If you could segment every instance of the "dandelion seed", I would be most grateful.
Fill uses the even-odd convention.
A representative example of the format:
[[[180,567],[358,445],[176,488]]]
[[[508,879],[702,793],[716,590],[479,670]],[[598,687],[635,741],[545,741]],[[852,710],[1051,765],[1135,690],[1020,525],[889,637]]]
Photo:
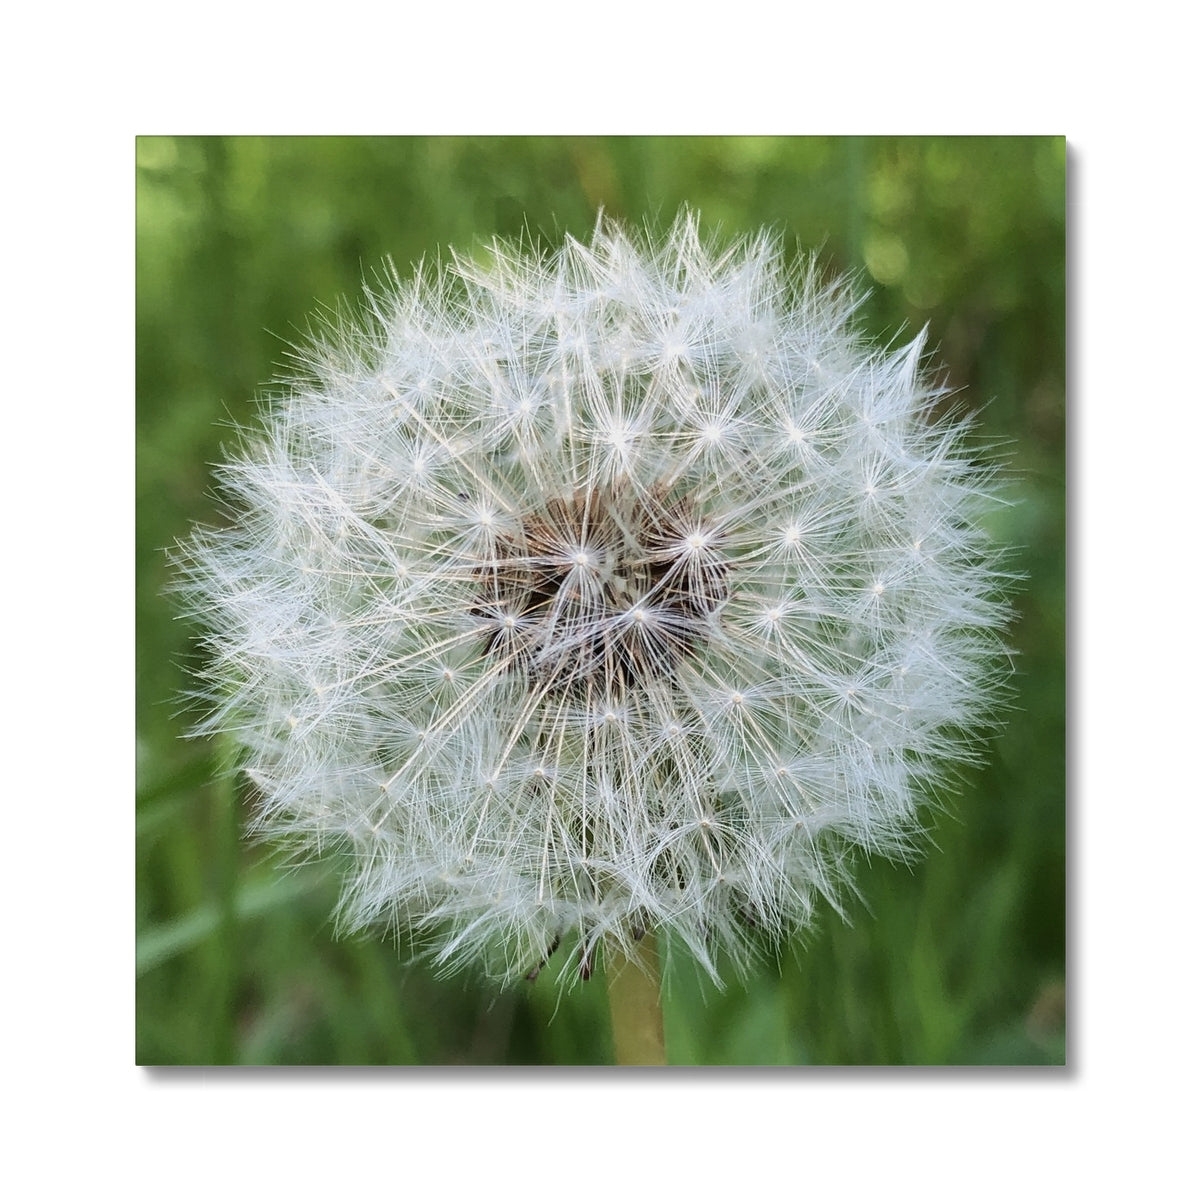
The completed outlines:
[[[917,370],[924,337],[894,352],[870,349],[849,326],[855,302],[843,284],[823,285],[810,263],[791,269],[767,234],[718,253],[702,242],[695,217],[684,213],[663,240],[637,240],[611,223],[549,255],[498,244],[491,267],[462,260],[374,298],[378,324],[354,334],[339,327],[307,357],[312,376],[293,382],[223,474],[234,518],[228,529],[199,531],[181,553],[185,593],[208,627],[208,731],[226,730],[241,740],[259,796],[257,830],[311,853],[338,841],[351,857],[339,916],[345,929],[388,923],[426,942],[447,970],[475,961],[502,979],[534,978],[564,941],[563,977],[587,978],[604,940],[630,954],[647,931],[670,931],[716,976],[718,950],[736,971],[763,944],[805,924],[820,893],[836,900],[848,844],[897,855],[912,846],[921,802],[949,766],[973,755],[963,731],[982,728],[1005,682],[1003,570],[978,521],[995,497],[993,470],[968,451],[964,426],[934,416],[942,392]]]

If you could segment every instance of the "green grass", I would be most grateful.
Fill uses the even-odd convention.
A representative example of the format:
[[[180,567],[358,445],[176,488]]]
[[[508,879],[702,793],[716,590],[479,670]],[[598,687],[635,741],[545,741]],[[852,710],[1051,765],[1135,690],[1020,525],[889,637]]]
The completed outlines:
[[[239,835],[245,800],[220,764],[221,748],[185,741],[181,696],[195,660],[187,629],[162,594],[169,578],[164,549],[214,512],[208,474],[232,423],[252,420],[254,393],[277,372],[314,311],[358,294],[362,279],[391,255],[399,268],[451,245],[469,252],[494,233],[587,234],[598,207],[628,220],[667,219],[685,202],[732,234],[770,223],[873,288],[862,321],[881,340],[926,324],[952,383],[983,408],[982,429],[1011,456],[1015,505],[997,520],[997,536],[1019,548],[1016,566],[1029,577],[1018,602],[1016,703],[986,762],[930,818],[930,854],[914,866],[861,862],[846,922],[827,911],[802,944],[787,947],[746,982],[718,992],[675,954],[666,996],[667,1052],[676,1064],[1033,1064],[1065,1061],[1065,800],[1064,631],[1065,147],[1062,139],[520,139],[154,139],[138,140],[137,381],[137,1056],[140,1063],[605,1063],[611,1054],[602,979],[560,996],[550,971],[534,984],[501,994],[471,975],[442,981],[385,939],[335,940],[331,923],[337,883],[321,866],[285,873]]]

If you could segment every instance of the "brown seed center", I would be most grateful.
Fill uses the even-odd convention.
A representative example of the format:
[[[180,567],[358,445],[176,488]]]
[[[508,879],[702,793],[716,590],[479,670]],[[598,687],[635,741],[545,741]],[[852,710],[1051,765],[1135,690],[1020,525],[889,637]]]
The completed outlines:
[[[502,656],[513,669],[523,670],[545,687],[564,688],[579,685],[613,692],[642,678],[667,676],[710,630],[727,592],[727,568],[718,531],[703,521],[688,498],[670,499],[659,491],[638,494],[629,489],[578,491],[569,497],[552,499],[525,518],[518,533],[496,538],[492,558],[477,565],[479,599],[473,613],[485,621],[489,654]]]

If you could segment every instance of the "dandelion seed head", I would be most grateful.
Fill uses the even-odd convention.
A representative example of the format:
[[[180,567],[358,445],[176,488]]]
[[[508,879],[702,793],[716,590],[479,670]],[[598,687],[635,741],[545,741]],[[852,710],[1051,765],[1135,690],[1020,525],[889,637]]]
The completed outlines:
[[[779,242],[763,234],[726,247],[706,243],[687,212],[661,237],[635,237],[611,222],[551,253],[497,242],[486,266],[463,257],[372,296],[373,325],[357,331],[339,325],[307,349],[308,375],[292,381],[222,473],[233,518],[226,529],[198,531],[180,553],[183,592],[206,627],[208,716],[200,728],[240,738],[258,797],[257,831],[313,854],[340,843],[348,864],[339,918],[346,929],[384,924],[426,943],[445,970],[475,962],[504,980],[536,974],[558,944],[564,978],[576,978],[605,940],[631,946],[649,927],[673,933],[715,977],[807,923],[822,895],[836,907],[850,847],[901,855],[911,848],[930,789],[978,751],[969,731],[986,729],[1006,681],[1004,563],[979,521],[996,499],[995,475],[963,425],[934,414],[943,392],[919,369],[925,335],[894,351],[871,348],[850,325],[856,301],[844,283],[824,283],[811,261],[789,267]]]

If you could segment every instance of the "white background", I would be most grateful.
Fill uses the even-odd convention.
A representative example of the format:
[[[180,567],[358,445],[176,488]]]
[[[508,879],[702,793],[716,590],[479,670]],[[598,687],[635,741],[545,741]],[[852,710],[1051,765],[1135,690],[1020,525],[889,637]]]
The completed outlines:
[[[46,6],[10,25],[5,92],[4,499],[5,866],[3,870],[6,1164],[18,1195],[212,1196],[425,1194],[746,1195],[1058,1196],[1094,1185],[1150,1196],[1179,1194],[1195,1124],[1195,935],[1197,542],[1196,315],[1193,40],[1154,2],[1107,22],[1098,10],[1050,3],[833,5],[630,3],[391,6],[216,3],[201,5]],[[651,1077],[606,1071],[151,1071],[133,1065],[133,162],[137,133],[1063,133],[1069,138],[1070,822],[1068,1070],[677,1072]]]

